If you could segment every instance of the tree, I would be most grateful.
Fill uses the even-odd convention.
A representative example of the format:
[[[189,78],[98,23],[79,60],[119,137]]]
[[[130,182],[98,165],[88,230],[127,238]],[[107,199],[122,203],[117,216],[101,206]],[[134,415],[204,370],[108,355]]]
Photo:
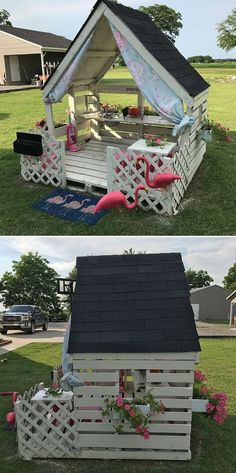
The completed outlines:
[[[60,304],[57,291],[56,279],[58,275],[55,270],[49,267],[48,260],[42,257],[37,253],[28,252],[28,254],[22,255],[19,261],[13,261],[13,265],[12,272],[5,272],[1,280],[1,299],[6,307],[17,304],[22,304],[39,305],[46,313],[54,313],[60,311]]]
[[[68,276],[70,279],[76,280],[77,278],[77,269],[75,266],[70,272]]]
[[[0,25],[3,25],[12,26],[12,24],[10,20],[9,19],[10,15],[8,11],[4,9],[2,10],[0,10]]]
[[[146,250],[136,252],[136,250],[132,248],[127,249],[129,250],[124,250],[123,255],[129,255],[142,254],[146,254]]]
[[[224,278],[223,283],[225,288],[232,289],[232,290],[236,290],[236,264],[235,262],[233,266],[229,268],[228,273]]]
[[[217,27],[218,34],[217,39],[217,43],[219,47],[226,51],[229,51],[235,47],[236,47],[236,8],[234,8],[231,13],[232,14],[229,14],[225,21],[221,22]]]
[[[203,270],[195,271],[190,268],[185,272],[189,285],[189,289],[204,287],[210,286],[210,283],[214,281],[212,277],[205,271]]]
[[[139,10],[149,15],[152,20],[161,30],[165,34],[172,43],[175,43],[176,37],[179,36],[179,30],[183,27],[182,20],[182,16],[180,12],[178,12],[171,8],[165,5],[160,5],[156,4],[148,7],[140,6]]]

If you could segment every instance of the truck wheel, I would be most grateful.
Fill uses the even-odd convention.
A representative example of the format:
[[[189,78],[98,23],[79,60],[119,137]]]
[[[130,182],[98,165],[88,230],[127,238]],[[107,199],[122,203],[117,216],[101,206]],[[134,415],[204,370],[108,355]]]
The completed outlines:
[[[6,335],[7,333],[7,329],[2,329],[1,332],[2,335]]]
[[[35,322],[31,322],[31,327],[29,332],[30,334],[34,334],[35,332]]]
[[[42,331],[47,331],[48,329],[48,322],[46,319],[45,322],[42,328],[44,330]]]

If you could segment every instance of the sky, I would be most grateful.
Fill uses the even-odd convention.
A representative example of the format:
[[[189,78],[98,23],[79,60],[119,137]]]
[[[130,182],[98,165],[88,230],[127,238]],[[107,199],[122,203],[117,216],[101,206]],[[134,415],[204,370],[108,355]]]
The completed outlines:
[[[18,260],[20,255],[30,251],[38,253],[49,260],[51,266],[63,277],[67,277],[71,269],[75,266],[76,258],[78,256],[109,254],[122,254],[125,249],[133,248],[137,251],[146,250],[147,253],[177,252],[181,252],[184,264],[186,269],[191,268],[195,270],[205,269],[214,279],[214,283],[222,286],[222,281],[228,270],[236,261],[236,237],[121,237],[98,237],[82,236],[80,237],[1,237],[0,242],[0,278],[5,271],[11,271],[12,265],[12,260]]]
[[[147,6],[155,4],[165,4],[174,9],[181,12],[183,20],[183,28],[175,44],[185,57],[196,55],[210,55],[214,58],[225,58],[235,57],[236,53],[235,49],[227,53],[217,47],[216,40],[217,34],[216,25],[225,19],[235,6],[235,0],[119,0],[125,5],[137,8],[142,5]],[[0,9],[8,9],[13,26],[44,31],[47,31],[73,39],[88,16],[96,0],[70,0],[66,2],[63,0],[43,0],[31,2],[33,0],[0,0]]]

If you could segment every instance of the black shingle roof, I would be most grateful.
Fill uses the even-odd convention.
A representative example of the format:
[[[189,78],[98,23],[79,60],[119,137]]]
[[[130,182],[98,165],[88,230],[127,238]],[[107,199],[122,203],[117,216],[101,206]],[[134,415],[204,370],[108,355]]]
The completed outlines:
[[[62,36],[59,36],[51,33],[32,30],[24,29],[10,26],[0,25],[0,31],[5,32],[22,39],[36,44],[46,48],[46,47],[51,48],[61,48],[66,50],[71,44],[71,40],[68,39]]]
[[[103,0],[106,5],[125,23],[136,36],[144,46],[160,63],[184,88],[193,98],[208,88],[209,85],[184,57],[167,37],[154,23],[147,14],[118,3],[115,3],[108,0]]]
[[[78,272],[76,290],[73,297],[71,327],[68,352],[72,353],[139,352],[175,352],[200,351],[200,347],[192,309],[189,298],[189,287],[185,276],[183,263],[180,254],[170,253],[168,254],[155,254],[88,257],[77,258],[77,264]]]

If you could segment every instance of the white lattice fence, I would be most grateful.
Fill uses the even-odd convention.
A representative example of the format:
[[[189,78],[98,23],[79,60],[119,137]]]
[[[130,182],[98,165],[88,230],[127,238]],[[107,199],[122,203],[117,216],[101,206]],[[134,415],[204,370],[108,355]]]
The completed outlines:
[[[37,385],[23,395],[21,399],[20,396],[15,404],[18,445],[20,456],[26,459],[37,458],[74,458],[78,456],[78,435],[75,424],[75,418],[73,405],[73,401],[57,401],[56,398],[52,401],[32,401],[31,399],[37,391]]]
[[[65,160],[65,149],[64,142],[56,140],[55,138],[49,135],[46,131],[39,129],[35,130],[30,130],[31,133],[41,134],[42,138],[43,153],[41,156],[37,157],[26,155],[21,155],[21,176],[27,181],[32,181],[36,183],[42,183],[47,185],[51,185],[55,187],[66,187]]]
[[[180,175],[182,179],[174,182],[165,189],[159,190],[148,187],[145,180],[146,170],[146,164],[142,162],[137,163],[137,157],[141,153],[130,150],[125,152],[119,148],[107,147],[107,167],[108,191],[120,190],[126,194],[128,200],[134,199],[134,193],[138,184],[144,184],[149,192],[140,191],[139,196],[139,206],[145,210],[153,210],[158,214],[166,214],[171,215],[177,213],[177,208],[186,190],[193,175],[197,168],[196,164],[189,151],[189,143],[186,143],[177,151],[173,157],[168,157],[160,155],[155,155],[151,153],[142,153],[149,161],[151,167],[150,180],[158,173],[172,173]]]

